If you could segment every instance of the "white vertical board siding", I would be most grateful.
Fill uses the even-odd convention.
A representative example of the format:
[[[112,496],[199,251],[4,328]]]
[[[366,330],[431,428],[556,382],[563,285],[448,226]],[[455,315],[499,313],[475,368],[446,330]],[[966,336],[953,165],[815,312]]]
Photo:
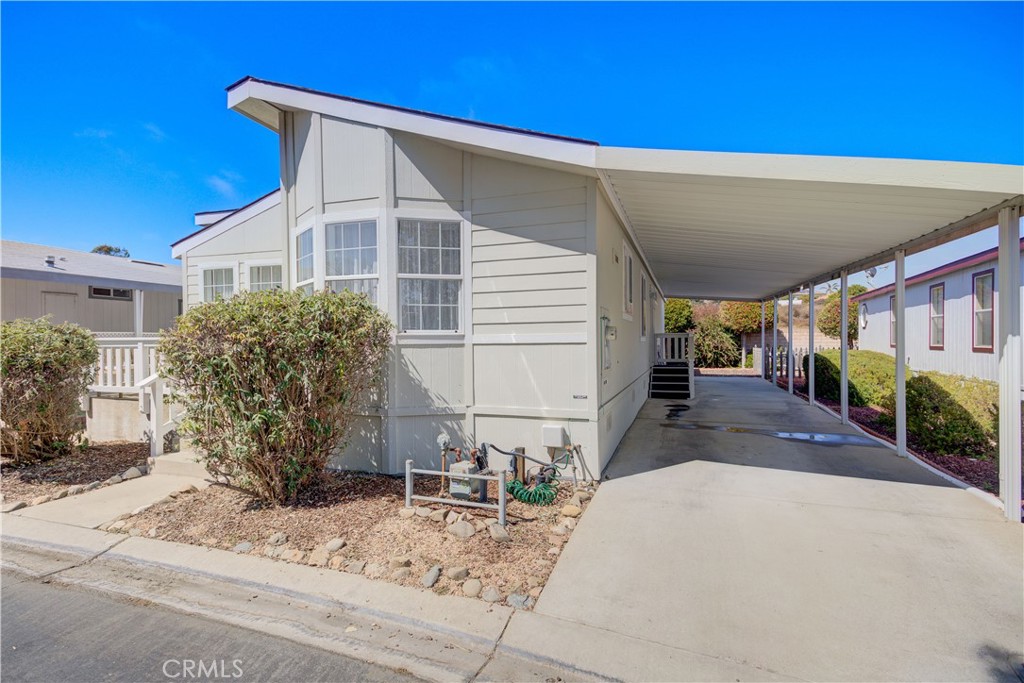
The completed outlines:
[[[387,418],[396,422],[397,441],[391,446],[392,472],[397,473],[404,471],[405,459],[413,459],[418,467],[433,469],[440,469],[440,453],[437,444],[437,436],[442,432],[447,433],[454,446],[471,446],[471,442],[465,428],[465,413],[408,416],[391,416]]]
[[[293,114],[293,122],[292,149],[294,187],[295,212],[297,216],[302,216],[314,208],[315,198],[314,177],[315,171],[314,142],[312,130],[312,113],[298,111]]]
[[[345,203],[380,198],[381,179],[384,173],[384,132],[380,129],[324,116],[322,120],[323,170],[324,200],[326,211],[343,209]]]
[[[38,318],[53,312],[45,310],[45,293],[73,296],[72,316],[53,316],[53,322],[74,322],[94,332],[134,332],[134,305],[132,301],[119,301],[89,298],[87,285],[4,278],[0,284],[0,306],[4,320],[23,318]],[[172,325],[177,315],[177,302],[180,295],[170,292],[151,292],[145,292],[144,331],[155,332]]]
[[[382,451],[381,430],[381,417],[374,415],[355,417],[351,426],[351,430],[344,448],[336,450],[328,462],[328,467],[335,469],[348,469],[360,471],[385,472],[389,470]]]
[[[932,371],[998,381],[998,353],[973,352],[973,274],[994,269],[993,287],[998,301],[998,269],[995,259],[907,286],[907,348],[908,364],[911,370]],[[868,310],[868,326],[859,328],[859,348],[893,355],[894,351],[889,344],[889,293],[858,302],[858,306],[865,304]],[[945,341],[943,350],[929,349],[930,309],[929,290],[934,284],[945,283]],[[994,340],[998,334],[998,321],[994,315],[993,320]]]
[[[432,203],[444,203],[456,210],[463,210],[463,151],[423,138],[396,131],[392,133],[394,142],[394,175],[395,195],[398,207],[428,206]]]
[[[395,408],[432,410],[440,406],[461,406],[464,402],[464,355],[466,351],[464,345],[436,345],[418,346],[403,344],[396,348],[397,357],[395,383]]]
[[[237,291],[248,286],[249,264],[253,261],[264,261],[281,260],[284,286],[288,283],[288,264],[283,260],[281,234],[284,230],[283,206],[278,204],[221,234],[189,250],[182,259],[186,275],[185,307],[202,303],[202,267],[214,264],[218,267],[234,264],[238,269],[238,280],[235,284]]]

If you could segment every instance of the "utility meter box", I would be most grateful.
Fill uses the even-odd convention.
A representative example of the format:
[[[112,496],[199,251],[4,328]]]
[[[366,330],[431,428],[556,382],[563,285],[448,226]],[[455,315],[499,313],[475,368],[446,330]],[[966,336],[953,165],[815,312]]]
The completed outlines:
[[[450,495],[454,498],[465,500],[471,499],[479,494],[481,480],[473,478],[459,477],[460,474],[477,474],[479,470],[475,462],[468,460],[452,463],[449,469],[450,478],[449,491]]]
[[[564,428],[560,425],[542,425],[542,445],[547,448],[563,448],[567,445],[568,441]]]

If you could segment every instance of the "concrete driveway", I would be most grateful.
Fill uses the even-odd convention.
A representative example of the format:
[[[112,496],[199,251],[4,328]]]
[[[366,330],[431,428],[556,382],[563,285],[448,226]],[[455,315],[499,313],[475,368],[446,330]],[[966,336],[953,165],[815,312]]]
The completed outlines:
[[[1022,586],[1022,525],[1004,521],[998,508],[840,425],[834,418],[756,378],[698,378],[698,398],[684,411],[671,401],[650,400],[618,448],[603,484],[562,555],[535,610],[539,614],[622,637],[622,656],[629,657],[630,643],[671,648],[683,654],[677,669],[657,674],[659,680],[725,679],[882,680],[1018,680],[1024,631],[1024,590]],[[702,662],[698,672],[682,663],[688,660]],[[830,439],[803,433],[831,434]]]

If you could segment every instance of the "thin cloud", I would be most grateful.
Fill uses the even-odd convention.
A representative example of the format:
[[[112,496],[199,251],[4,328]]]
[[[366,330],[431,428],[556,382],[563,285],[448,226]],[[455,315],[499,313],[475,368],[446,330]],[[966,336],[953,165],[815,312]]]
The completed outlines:
[[[106,129],[101,129],[89,127],[74,133],[74,137],[93,139],[98,139],[103,140],[111,137],[115,134],[113,131]]]
[[[166,139],[167,135],[157,124],[150,122],[143,124],[143,128],[147,131],[151,140],[158,142],[160,142]]]
[[[206,184],[212,189],[228,200],[236,200],[239,194],[236,184],[242,180],[241,176],[235,172],[222,170],[220,173],[206,178]]]

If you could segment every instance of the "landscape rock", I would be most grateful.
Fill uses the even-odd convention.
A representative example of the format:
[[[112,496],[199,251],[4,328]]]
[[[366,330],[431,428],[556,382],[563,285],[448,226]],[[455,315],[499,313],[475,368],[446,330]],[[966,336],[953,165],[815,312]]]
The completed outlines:
[[[329,554],[324,547],[313,549],[307,561],[310,566],[326,566],[329,559]]]
[[[411,569],[407,567],[402,567],[393,571],[391,575],[391,579],[396,580],[401,580],[406,578],[411,575]]]
[[[475,597],[479,595],[482,589],[482,583],[477,579],[469,579],[462,584],[462,590],[463,594],[469,597]]]
[[[121,483],[123,480],[120,475],[114,475],[104,482],[105,483],[111,485]]]
[[[147,532],[146,536],[150,538],[156,538],[158,534],[158,527],[153,527]]]
[[[73,485],[67,489],[67,495],[76,495],[80,493],[85,490],[85,485]]]
[[[446,510],[442,509],[437,509],[430,513],[429,518],[431,521],[438,522],[444,522],[447,514]]]
[[[246,553],[250,552],[253,548],[253,543],[246,541],[244,541],[239,543],[233,547],[232,551],[238,553]]]
[[[395,569],[402,568],[411,566],[411,560],[407,557],[398,557],[392,558],[389,562],[389,569]]]
[[[141,514],[149,509],[152,505],[146,504],[148,505],[143,505],[136,508],[132,511],[131,515],[133,516]]]
[[[507,543],[513,540],[505,528],[499,524],[494,524],[487,527],[491,537],[495,541],[499,543]]]
[[[466,579],[469,575],[469,570],[465,567],[452,567],[447,570],[446,574],[449,579],[455,581]]]
[[[560,549],[556,547],[553,547],[548,549],[547,554],[554,556],[558,556],[560,553]]]
[[[479,520],[474,520],[472,523],[477,532],[482,532],[489,527],[483,521]]]
[[[517,593],[511,593],[506,599],[506,603],[510,606],[519,609],[527,609],[533,604],[533,600],[530,596]]]
[[[496,587],[492,586],[488,586],[482,593],[482,599],[488,602],[500,602],[502,598],[501,594]]]
[[[328,553],[332,553],[344,548],[347,544],[345,540],[340,538],[334,538],[323,546],[325,551]]]
[[[498,519],[489,517],[484,519],[484,523],[489,526],[498,523]]]
[[[420,517],[425,518],[429,517],[432,511],[431,509],[423,506],[415,506],[414,509],[416,516]]]
[[[457,511],[452,510],[447,513],[445,520],[448,524],[452,524],[457,521],[459,521],[460,515]]]
[[[111,523],[107,528],[107,530],[112,531],[119,531],[123,529],[127,526],[127,522],[124,520],[118,520]]]
[[[137,537],[142,535],[142,531],[140,529],[132,527],[128,532],[130,536]]]
[[[186,484],[181,487],[174,492],[180,495],[183,494],[188,494],[193,493],[198,491],[198,489],[195,485],[191,484]]]
[[[404,508],[404,507],[400,509],[398,513],[399,517],[403,519],[407,519],[412,518],[415,514],[415,508]]]
[[[337,555],[332,557],[329,561],[328,565],[331,570],[337,570],[341,568],[345,562],[345,558],[339,555]]]
[[[577,517],[582,513],[582,509],[578,506],[572,504],[568,504],[563,506],[560,512],[562,516],[568,517],[572,518]]]
[[[98,481],[93,481],[84,487],[84,491],[90,491],[95,489],[102,485],[102,482]]]
[[[288,549],[281,553],[281,559],[291,562],[302,562],[306,553],[298,549]]]
[[[380,578],[387,571],[387,567],[385,565],[377,563],[369,563],[365,565],[364,574],[371,578]]]
[[[580,489],[575,492],[574,497],[576,497],[581,501],[586,501],[591,499],[592,495],[590,492],[584,489]]]
[[[17,502],[8,503],[3,506],[2,512],[6,513],[15,511],[26,507],[26,503],[23,501],[15,501]]]
[[[264,548],[263,553],[266,557],[276,558],[281,556],[285,549],[280,546],[269,545]]]
[[[344,570],[348,573],[361,574],[366,566],[366,562],[361,560],[354,560],[349,562],[345,565]]]
[[[543,586],[545,582],[542,578],[534,576],[529,576],[527,579],[527,587],[533,588]]]
[[[569,534],[569,529],[561,525],[557,525],[550,528],[551,533],[560,536],[565,536]]]
[[[33,506],[42,504],[50,500],[50,496],[43,495],[32,499],[30,503]]]
[[[67,497],[68,493],[67,489],[62,489],[56,493],[51,496],[51,500],[58,500]]]
[[[421,579],[421,584],[426,588],[432,588],[436,583],[440,577],[441,569],[441,565],[434,565]]]
[[[542,587],[537,587],[530,589],[529,593],[528,593],[531,597],[535,599],[539,597],[542,591]]]
[[[476,529],[471,523],[461,520],[452,524],[447,527],[447,532],[459,538],[466,539],[470,538],[476,533]]]
[[[574,529],[577,524],[577,520],[573,518],[564,518],[560,520],[560,524],[564,527],[570,530]]]
[[[128,480],[140,477],[142,476],[142,471],[137,467],[131,467],[124,472],[121,476],[122,480]]]
[[[583,501],[579,498],[578,494],[574,494],[568,502],[568,504],[582,509],[583,505]]]
[[[282,545],[287,542],[288,538],[287,534],[279,531],[274,533],[268,538],[267,542],[269,545],[278,546]]]

